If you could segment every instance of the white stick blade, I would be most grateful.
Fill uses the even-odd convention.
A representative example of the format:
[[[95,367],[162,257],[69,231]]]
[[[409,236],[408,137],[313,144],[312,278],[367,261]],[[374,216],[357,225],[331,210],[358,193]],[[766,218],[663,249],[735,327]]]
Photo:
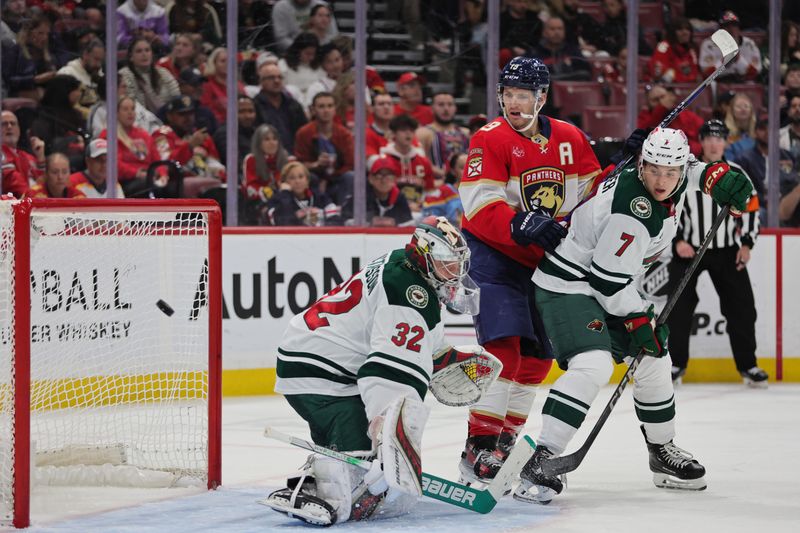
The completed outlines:
[[[711,37],[712,42],[719,48],[723,56],[723,64],[725,64],[733,58],[738,53],[739,48],[734,38],[724,29],[718,29]]]

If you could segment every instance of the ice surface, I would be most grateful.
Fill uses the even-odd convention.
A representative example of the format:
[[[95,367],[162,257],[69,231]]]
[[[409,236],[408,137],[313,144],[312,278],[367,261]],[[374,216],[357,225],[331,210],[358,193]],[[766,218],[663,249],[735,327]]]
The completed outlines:
[[[387,520],[337,525],[336,530],[400,532],[451,533],[516,531],[645,533],[740,532],[800,532],[800,385],[772,384],[768,390],[752,390],[740,385],[686,385],[676,391],[678,415],[677,444],[693,453],[707,468],[708,491],[690,492],[656,489],[652,483],[645,449],[628,390],[580,468],[569,476],[567,489],[548,506],[525,504],[505,497],[489,515],[479,515],[424,498],[412,515]],[[294,435],[308,438],[307,430],[282,397],[226,398],[223,407],[223,487],[210,493],[193,489],[130,490],[104,489],[36,489],[32,503],[34,532],[272,532],[311,531],[317,529],[275,512],[254,502],[284,484],[285,477],[301,466],[307,456],[305,451],[262,438],[263,427],[268,424]],[[423,465],[427,472],[456,480],[457,463],[465,435],[466,410],[440,406],[431,398],[427,401],[433,408],[423,442]],[[572,450],[582,442],[613,389],[605,387],[571,446]],[[545,392],[540,392],[527,430],[535,439]],[[155,501],[130,505],[144,496]]]

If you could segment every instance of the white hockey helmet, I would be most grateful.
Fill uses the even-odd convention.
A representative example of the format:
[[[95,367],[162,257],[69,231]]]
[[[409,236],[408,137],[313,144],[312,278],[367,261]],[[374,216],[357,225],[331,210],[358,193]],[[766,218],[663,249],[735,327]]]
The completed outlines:
[[[662,166],[681,167],[681,178],[670,196],[679,189],[685,179],[690,150],[687,136],[682,130],[676,129],[656,127],[647,137],[642,146],[638,167],[639,179],[643,180],[643,172],[644,162]]]

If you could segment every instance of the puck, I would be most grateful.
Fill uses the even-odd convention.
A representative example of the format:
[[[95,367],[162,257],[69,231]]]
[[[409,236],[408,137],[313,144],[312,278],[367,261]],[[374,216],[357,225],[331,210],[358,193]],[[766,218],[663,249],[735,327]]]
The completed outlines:
[[[156,302],[157,307],[167,316],[171,316],[175,313],[174,312],[173,308],[168,305],[164,300],[160,299]]]

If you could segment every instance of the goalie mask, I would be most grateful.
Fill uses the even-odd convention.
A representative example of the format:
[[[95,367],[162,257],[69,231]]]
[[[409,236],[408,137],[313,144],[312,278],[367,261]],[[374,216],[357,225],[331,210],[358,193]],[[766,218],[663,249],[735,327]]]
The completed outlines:
[[[440,301],[452,311],[470,315],[478,314],[479,296],[479,289],[468,275],[470,252],[462,235],[445,217],[430,216],[423,219],[417,226],[410,243],[405,248],[406,256],[413,267],[421,273],[431,287],[435,290]]]

